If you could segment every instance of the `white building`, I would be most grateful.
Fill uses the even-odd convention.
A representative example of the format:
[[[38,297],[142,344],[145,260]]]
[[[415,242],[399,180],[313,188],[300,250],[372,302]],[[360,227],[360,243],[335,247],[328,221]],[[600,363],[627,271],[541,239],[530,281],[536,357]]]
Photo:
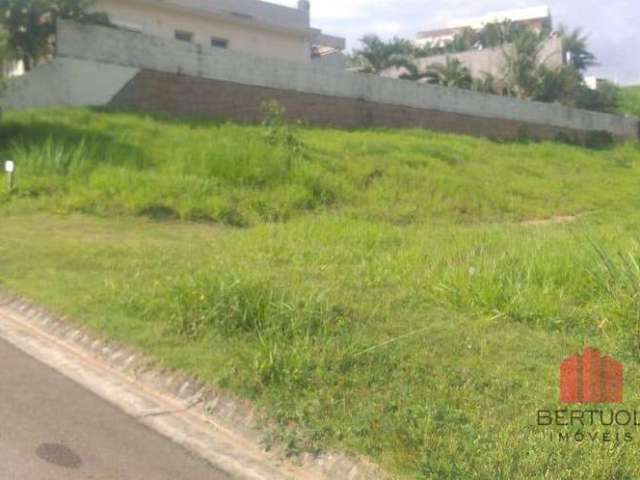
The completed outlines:
[[[442,46],[454,39],[455,35],[461,33],[466,29],[471,29],[476,31],[480,31],[488,24],[510,21],[516,24],[524,25],[533,30],[541,31],[546,28],[552,29],[552,18],[549,6],[538,6],[528,8],[500,11],[487,14],[480,17],[456,20],[450,22],[442,28],[420,32],[418,34],[415,42],[417,46]]]
[[[601,86],[607,82],[607,80],[606,79],[595,76],[585,76],[584,78],[584,82],[587,87],[593,90],[598,90]]]
[[[226,48],[268,57],[274,57],[306,62],[333,54],[340,55],[347,45],[344,38],[325,35],[319,30],[311,27],[310,16],[311,6],[308,0],[299,0],[297,8],[288,7],[257,0],[97,0],[94,10],[108,14],[110,21],[116,26],[151,35],[185,41],[209,47]],[[323,51],[323,56],[315,55],[316,51]]]
[[[2,69],[2,77],[12,77],[19,76],[24,74],[24,68],[22,62],[7,62],[3,64],[0,64],[0,68]]]

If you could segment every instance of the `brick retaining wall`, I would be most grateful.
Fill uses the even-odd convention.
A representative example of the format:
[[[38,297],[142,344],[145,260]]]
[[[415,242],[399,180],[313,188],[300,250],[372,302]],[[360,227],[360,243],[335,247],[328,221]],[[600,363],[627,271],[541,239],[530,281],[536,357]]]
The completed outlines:
[[[114,107],[154,113],[162,113],[180,117],[190,117],[243,122],[258,122],[264,117],[259,108],[263,101],[276,100],[286,108],[288,119],[300,120],[310,124],[351,128],[368,126],[383,127],[419,127],[442,131],[498,138],[516,138],[524,135],[531,138],[544,139],[553,139],[563,134],[579,141],[584,139],[585,132],[571,129],[501,119],[497,119],[393,105],[272,88],[243,85],[235,83],[161,72],[145,70],[137,74],[113,99],[110,105]]]

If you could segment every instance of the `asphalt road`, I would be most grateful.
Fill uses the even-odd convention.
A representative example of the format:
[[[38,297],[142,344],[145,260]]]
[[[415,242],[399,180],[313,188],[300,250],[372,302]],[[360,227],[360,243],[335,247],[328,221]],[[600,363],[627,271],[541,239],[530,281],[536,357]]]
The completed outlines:
[[[215,480],[230,479],[227,475],[141,424],[102,399],[0,339],[0,480]]]

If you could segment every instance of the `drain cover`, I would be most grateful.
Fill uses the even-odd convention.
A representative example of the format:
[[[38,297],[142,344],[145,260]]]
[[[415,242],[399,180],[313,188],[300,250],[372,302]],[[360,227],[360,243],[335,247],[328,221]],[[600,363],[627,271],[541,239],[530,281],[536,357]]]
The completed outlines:
[[[79,469],[82,465],[82,459],[77,454],[67,447],[63,445],[51,443],[46,443],[40,445],[36,450],[36,455],[43,460],[52,464],[71,469]]]

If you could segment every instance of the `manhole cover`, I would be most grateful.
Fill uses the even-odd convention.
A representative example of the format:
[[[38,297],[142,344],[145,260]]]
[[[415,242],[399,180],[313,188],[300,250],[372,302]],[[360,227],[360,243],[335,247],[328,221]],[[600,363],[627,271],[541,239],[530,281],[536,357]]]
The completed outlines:
[[[54,444],[46,443],[39,446],[36,451],[37,456],[46,462],[60,466],[65,468],[74,469],[80,468],[82,464],[82,459],[77,454],[67,447],[59,444]]]

